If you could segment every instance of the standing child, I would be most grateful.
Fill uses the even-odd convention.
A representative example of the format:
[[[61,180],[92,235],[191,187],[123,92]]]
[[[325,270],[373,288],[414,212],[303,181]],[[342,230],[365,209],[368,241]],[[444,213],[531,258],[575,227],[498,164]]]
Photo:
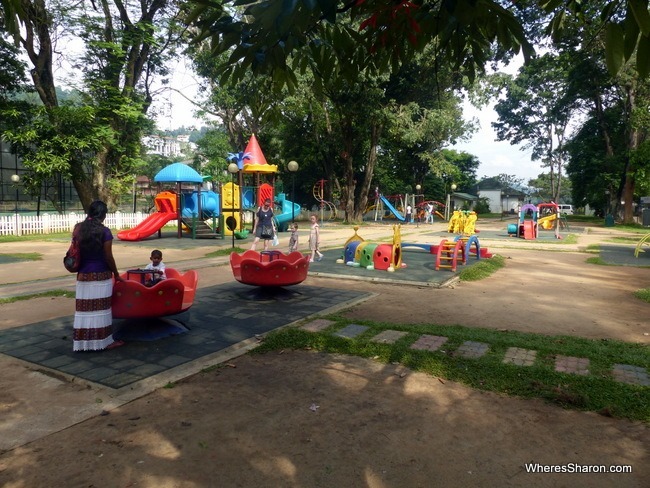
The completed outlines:
[[[292,222],[290,229],[291,229],[291,233],[289,241],[289,252],[293,252],[298,250],[298,243],[299,239],[298,230],[298,224],[294,222],[293,224]]]
[[[156,249],[152,251],[150,257],[151,263],[148,264],[144,269],[148,271],[152,271],[152,275],[150,280],[145,283],[146,286],[152,286],[161,281],[166,279],[165,269],[165,265],[162,261],[163,256],[161,251]]]
[[[318,220],[316,215],[311,215],[310,220],[311,224],[309,240],[309,248],[311,252],[310,262],[314,262],[314,258],[318,255],[316,259],[317,261],[321,261],[323,254],[319,251],[320,243],[320,232],[319,227]]]

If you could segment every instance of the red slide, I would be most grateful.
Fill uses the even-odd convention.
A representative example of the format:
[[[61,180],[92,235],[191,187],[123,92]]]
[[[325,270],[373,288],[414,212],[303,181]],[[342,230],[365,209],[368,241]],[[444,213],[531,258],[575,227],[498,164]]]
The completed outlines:
[[[176,211],[170,212],[161,212],[159,211],[149,216],[139,224],[131,229],[125,230],[118,232],[117,236],[120,240],[133,241],[141,240],[153,234],[165,225],[168,221],[177,219],[177,215]]]

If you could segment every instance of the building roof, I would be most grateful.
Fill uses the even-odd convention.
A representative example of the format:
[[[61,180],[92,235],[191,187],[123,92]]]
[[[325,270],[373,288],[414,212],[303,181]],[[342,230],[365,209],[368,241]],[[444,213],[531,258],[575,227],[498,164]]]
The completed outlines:
[[[525,196],[526,194],[520,190],[513,188],[503,184],[497,177],[491,177],[489,178],[485,178],[479,182],[478,181],[477,188],[479,190],[490,191],[494,191],[496,190],[501,191],[502,194],[506,194],[512,196]]]
[[[478,200],[477,196],[466,193],[460,192],[455,192],[451,194],[452,197],[459,198],[459,199],[473,201]]]

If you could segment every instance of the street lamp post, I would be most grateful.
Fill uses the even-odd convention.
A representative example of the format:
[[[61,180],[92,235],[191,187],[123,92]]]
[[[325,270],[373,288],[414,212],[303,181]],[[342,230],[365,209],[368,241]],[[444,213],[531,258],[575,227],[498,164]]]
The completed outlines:
[[[20,175],[16,174],[11,175],[11,180],[15,187],[15,235],[19,235],[18,228],[18,205],[19,195],[18,184],[20,181]]]
[[[235,201],[234,180],[234,176],[239,170],[238,164],[234,163],[230,163],[227,169],[231,176],[231,224],[232,246],[233,250],[235,246],[235,230],[237,226],[235,216]]]
[[[293,160],[288,163],[287,167],[290,172],[292,177],[292,192],[291,196],[292,212],[292,223],[296,222],[295,221],[295,174],[299,168],[299,164]]]
[[[420,219],[420,213],[417,208],[417,197],[420,196],[421,186],[420,184],[416,184],[415,188],[416,190],[414,205],[416,213],[416,227],[419,227]]]

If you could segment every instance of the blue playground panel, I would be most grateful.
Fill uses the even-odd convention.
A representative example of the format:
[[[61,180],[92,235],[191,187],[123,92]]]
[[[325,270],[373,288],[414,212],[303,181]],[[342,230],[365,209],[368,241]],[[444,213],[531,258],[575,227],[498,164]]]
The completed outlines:
[[[432,246],[433,245],[429,244],[409,243],[402,243],[401,245],[402,249],[406,250],[406,248],[410,248],[414,247],[416,248],[420,248],[430,253],[432,252],[431,250]]]
[[[201,191],[201,209],[205,217],[214,217],[219,216],[220,206],[220,195],[219,195],[212,191]],[[194,217],[198,217],[198,191],[194,191],[190,194],[185,192],[182,196],[183,207],[182,210],[182,216],[187,218]]]
[[[357,248],[362,241],[353,241],[347,245],[344,251],[344,262],[346,263],[350,262],[354,262]]]

